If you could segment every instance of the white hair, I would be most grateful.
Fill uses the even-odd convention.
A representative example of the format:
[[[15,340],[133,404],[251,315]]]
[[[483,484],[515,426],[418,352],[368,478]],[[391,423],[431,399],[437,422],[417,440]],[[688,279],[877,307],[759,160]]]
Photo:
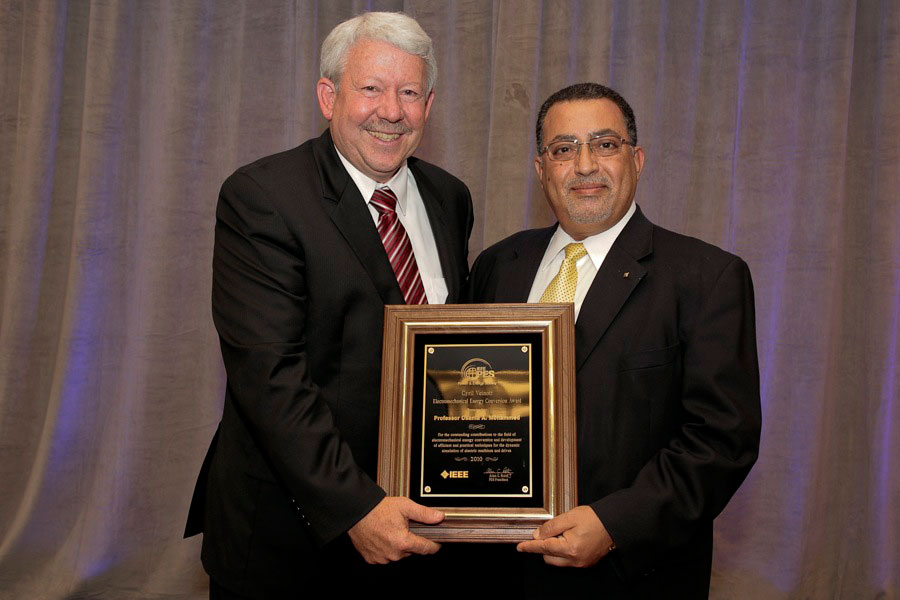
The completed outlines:
[[[426,95],[431,92],[437,77],[437,64],[434,56],[432,40],[414,19],[402,13],[382,12],[367,12],[339,24],[331,31],[322,44],[320,56],[320,76],[330,79],[338,86],[346,63],[348,53],[353,44],[362,39],[381,41],[388,43],[407,53],[421,57],[426,65]]]

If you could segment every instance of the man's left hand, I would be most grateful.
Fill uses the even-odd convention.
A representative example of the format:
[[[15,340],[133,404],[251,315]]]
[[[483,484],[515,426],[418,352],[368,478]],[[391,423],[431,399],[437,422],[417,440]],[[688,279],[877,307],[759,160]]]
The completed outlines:
[[[555,566],[586,567],[594,565],[609,552],[614,543],[606,528],[591,508],[587,506],[579,506],[546,522],[533,533],[534,540],[519,543],[516,549],[520,552],[525,552],[543,554],[545,563]]]

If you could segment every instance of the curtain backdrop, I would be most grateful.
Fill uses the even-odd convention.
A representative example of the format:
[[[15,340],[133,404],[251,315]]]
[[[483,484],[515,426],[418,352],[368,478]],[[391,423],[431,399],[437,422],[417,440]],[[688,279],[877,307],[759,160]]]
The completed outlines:
[[[699,237],[744,257],[754,274],[764,414],[761,456],[751,475],[716,523],[713,598],[900,598],[900,30],[900,2],[887,0],[557,1],[114,1],[0,0],[0,594],[1,598],[204,598],[207,582],[199,563],[199,538],[180,539],[195,477],[221,412],[225,378],[209,309],[214,210],[220,183],[238,166],[305,141],[325,129],[314,98],[319,45],[334,24],[364,10],[403,10],[416,17],[435,40],[439,67],[436,100],[419,154],[468,182],[477,211],[470,256],[514,231],[553,223],[533,173],[534,119],[542,100],[563,85],[585,80],[604,82],[621,92],[633,106],[647,161],[636,198],[651,221]]]

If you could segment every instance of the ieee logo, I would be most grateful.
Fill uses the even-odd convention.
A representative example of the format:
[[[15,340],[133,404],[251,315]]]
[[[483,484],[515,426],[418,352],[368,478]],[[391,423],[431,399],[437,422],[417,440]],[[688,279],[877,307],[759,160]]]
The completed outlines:
[[[468,470],[462,471],[448,471],[444,470],[441,474],[441,477],[445,479],[449,478],[460,479],[468,478]]]

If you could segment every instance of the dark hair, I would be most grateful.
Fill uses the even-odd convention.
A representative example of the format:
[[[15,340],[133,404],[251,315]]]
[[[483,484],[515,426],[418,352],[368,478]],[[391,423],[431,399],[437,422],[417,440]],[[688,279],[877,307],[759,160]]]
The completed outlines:
[[[548,111],[554,104],[567,101],[601,99],[606,98],[615,103],[623,114],[629,140],[633,144],[637,144],[637,134],[634,113],[625,99],[613,89],[597,83],[586,82],[571,85],[552,94],[542,105],[537,116],[536,131],[536,140],[537,150],[539,155],[543,148],[543,127],[545,118]]]

